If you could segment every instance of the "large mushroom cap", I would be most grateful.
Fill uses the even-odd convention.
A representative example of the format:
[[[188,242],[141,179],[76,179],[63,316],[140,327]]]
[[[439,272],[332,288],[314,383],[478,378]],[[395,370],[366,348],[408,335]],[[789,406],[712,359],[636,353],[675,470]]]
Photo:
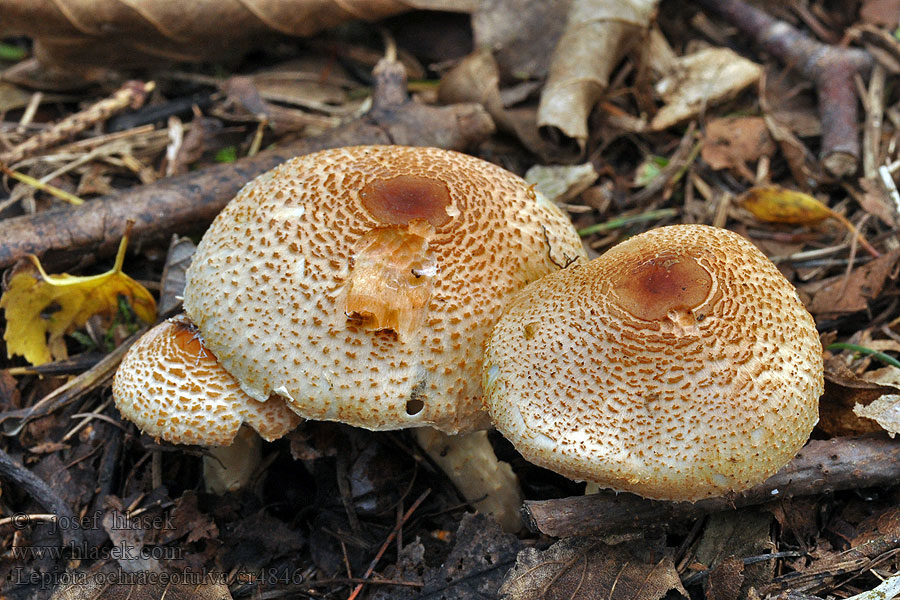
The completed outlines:
[[[264,400],[274,393],[287,399],[294,410],[308,418],[339,421],[371,429],[392,429],[430,424],[449,433],[481,428],[489,424],[481,404],[480,366],[484,342],[509,296],[528,283],[585,254],[568,218],[518,177],[494,165],[463,154],[431,148],[369,146],[328,150],[293,159],[248,184],[216,219],[201,242],[188,273],[184,304],[187,312],[220,362],[252,397]]]
[[[119,411],[147,434],[175,444],[195,444],[207,446],[229,446],[244,422],[269,441],[279,438],[297,426],[300,420],[282,401],[259,402],[243,393],[238,384],[218,363],[215,358],[204,346],[198,331],[185,316],[181,315],[159,324],[138,340],[129,350],[116,373],[113,384],[113,394]]]
[[[627,240],[588,264],[567,268],[530,285],[517,296],[495,328],[487,348],[484,366],[485,401],[496,425],[527,459],[572,478],[657,499],[694,500],[745,488],[763,480],[789,461],[807,439],[817,419],[817,401],[823,390],[822,348],[813,321],[790,284],[759,250],[737,234],[708,226],[684,225],[660,228]]]

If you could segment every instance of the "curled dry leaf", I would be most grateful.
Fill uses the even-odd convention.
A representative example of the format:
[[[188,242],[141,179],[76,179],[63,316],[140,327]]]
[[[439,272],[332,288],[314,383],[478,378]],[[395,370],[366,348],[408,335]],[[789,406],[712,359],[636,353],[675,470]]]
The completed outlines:
[[[111,319],[118,310],[119,298],[123,297],[128,301],[138,318],[150,324],[155,318],[156,308],[154,298],[144,287],[121,271],[128,239],[126,235],[121,241],[113,269],[99,275],[80,277],[67,274],[47,275],[36,257],[30,255],[30,261],[23,261],[12,272],[6,290],[0,298],[0,308],[4,309],[7,326],[4,335],[8,356],[21,355],[33,365],[43,364],[53,359],[66,358],[63,336],[82,326],[95,314]]]
[[[825,375],[825,390],[819,404],[819,421],[816,428],[830,437],[858,435],[879,431],[879,427],[868,418],[864,418],[856,412],[856,407],[866,407],[885,395],[900,395],[900,388],[891,383],[862,379],[845,367],[840,366],[835,360],[831,360]]]
[[[657,4],[657,0],[572,0],[565,31],[554,51],[547,82],[541,96],[537,119],[539,126],[557,129],[583,147],[587,137],[587,117],[607,86],[611,72],[621,58],[645,36]]]
[[[678,58],[674,71],[659,81],[655,87],[657,93],[665,103],[651,121],[649,128],[656,131],[662,130],[699,115],[707,106],[719,103],[734,96],[745,88],[757,82],[762,74],[762,67],[726,48],[709,48]]]
[[[151,65],[159,62],[217,60],[239,55],[251,48],[269,44],[278,36],[308,36],[350,20],[362,19],[374,21],[414,9],[444,10],[466,12],[476,8],[473,0],[343,0],[304,2],[289,0],[202,0],[191,2],[172,2],[168,0],[146,0],[136,3],[113,0],[0,0],[0,36],[26,35],[35,39],[35,54],[44,66],[83,70],[88,65],[104,65],[118,67]]]
[[[191,239],[184,237],[179,237],[173,234],[168,248],[166,260],[161,279],[161,285],[159,307],[159,314],[166,314],[176,309],[181,303],[184,291],[185,281],[185,273],[191,262],[196,246]]]
[[[567,13],[573,0],[545,0],[538,2],[531,0],[482,0],[472,15],[472,26],[475,48],[489,48],[495,56],[503,79],[535,79],[544,78],[548,71],[552,54],[565,28]]]
[[[580,165],[535,165],[526,172],[525,179],[530,183],[549,200],[553,202],[566,202],[575,197],[592,185],[599,175],[592,163],[588,162]]]
[[[873,420],[887,432],[892,439],[900,430],[900,395],[892,394],[888,394],[880,397],[875,400],[868,405],[856,404],[853,409],[853,413],[860,417]]]
[[[482,47],[463,59],[460,63],[442,77],[438,91],[439,100],[445,104],[475,102],[480,104],[485,108],[500,130],[515,136],[530,150],[539,156],[550,157],[556,149],[539,136],[534,111],[526,109],[510,110],[506,107],[499,88],[500,76],[498,65],[491,51]]]
[[[609,545],[596,537],[575,537],[563,539],[544,551],[528,548],[519,553],[515,567],[510,571],[500,591],[508,600],[529,600],[548,599],[585,600],[594,598],[640,600],[659,600],[672,591],[688,597],[670,556],[654,547],[646,540]]]

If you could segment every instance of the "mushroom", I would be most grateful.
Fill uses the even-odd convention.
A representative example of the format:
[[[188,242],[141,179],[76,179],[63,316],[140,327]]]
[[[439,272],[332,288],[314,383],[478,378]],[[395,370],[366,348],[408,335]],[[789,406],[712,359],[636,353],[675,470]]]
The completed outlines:
[[[295,158],[248,183],[217,217],[201,241],[186,276],[184,307],[210,353],[249,399],[236,397],[236,407],[286,404],[301,417],[342,422],[372,430],[418,428],[420,444],[447,473],[467,499],[483,512],[492,514],[508,529],[519,529],[520,492],[510,465],[498,463],[484,431],[491,425],[482,405],[481,364],[484,345],[509,296],[532,281],[586,256],[578,236],[565,214],[520,178],[495,165],[464,154],[432,148],[392,146],[361,146],[327,150]],[[140,425],[158,436],[170,426],[159,417],[157,428]],[[167,381],[152,394],[177,394]],[[204,384],[196,383],[192,392],[202,397]],[[125,361],[120,370],[130,370],[137,363]]]
[[[279,438],[297,426],[301,419],[281,401],[260,402],[246,395],[232,376],[219,365],[215,358],[204,346],[199,332],[183,314],[161,323],[142,336],[128,351],[114,377],[113,394],[120,413],[149,435],[176,444],[194,444],[209,447],[209,455],[204,457],[204,479],[208,490],[219,494],[239,488],[248,480],[259,461],[259,438],[254,431],[268,441]]]
[[[700,225],[678,225],[653,230],[625,241],[593,261],[548,275],[517,294],[492,332],[483,363],[485,403],[499,431],[530,461],[571,478],[656,499],[690,501],[741,490],[760,482],[788,462],[804,444],[817,420],[817,401],[824,389],[822,349],[813,319],[803,307],[794,288],[753,244],[731,231]]]

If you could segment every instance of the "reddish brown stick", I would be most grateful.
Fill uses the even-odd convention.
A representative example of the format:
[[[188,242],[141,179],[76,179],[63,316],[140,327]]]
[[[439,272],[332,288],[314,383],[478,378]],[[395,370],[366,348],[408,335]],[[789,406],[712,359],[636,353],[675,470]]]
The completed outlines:
[[[374,571],[375,568],[392,542],[400,533],[403,527],[430,493],[431,489],[426,489],[413,504],[403,515],[383,543],[375,557],[371,562],[363,576],[363,581],[356,586],[348,598],[348,600],[355,600]]]
[[[823,165],[830,174],[840,177],[846,177],[856,172],[860,155],[857,100],[855,90],[854,77],[857,73],[865,74],[872,68],[873,60],[869,54],[861,50],[827,45],[812,39],[787,23],[773,18],[766,13],[739,0],[695,0],[704,10],[727,20],[784,63],[797,69],[815,83],[819,99],[819,109],[823,130],[820,155]]]
[[[183,234],[202,230],[246,182],[291,157],[330,147],[366,144],[390,144],[427,145],[460,150],[473,146],[493,131],[493,123],[480,105],[464,104],[436,107],[413,102],[407,97],[405,73],[399,63],[382,62],[376,69],[376,86],[372,110],[363,118],[322,134],[269,150],[232,164],[220,165],[109,195],[74,208],[66,207],[27,216],[0,221],[0,269],[10,266],[27,254],[42,256],[46,267],[72,266],[80,257],[113,254],[128,220],[134,220],[132,243],[167,240],[173,233]]]
[[[653,501],[627,493],[602,492],[592,495],[541,501],[526,501],[524,509],[525,521],[532,529],[554,537],[578,535],[619,533],[646,529],[651,526],[660,526],[671,520],[690,519],[743,506],[756,505],[783,498],[811,495],[849,489],[896,485],[900,478],[900,440],[891,440],[885,435],[839,438],[822,441],[812,441],[785,467],[761,484],[731,497],[706,499],[694,503]]]

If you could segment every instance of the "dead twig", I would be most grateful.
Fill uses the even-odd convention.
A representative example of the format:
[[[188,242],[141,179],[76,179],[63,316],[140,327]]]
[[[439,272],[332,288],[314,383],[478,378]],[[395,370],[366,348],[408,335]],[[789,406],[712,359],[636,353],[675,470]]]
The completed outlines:
[[[46,482],[13,459],[4,451],[0,449],[0,478],[9,483],[20,488],[42,507],[54,514],[56,518],[64,517],[74,521],[76,515],[71,509],[53,490]],[[81,530],[76,527],[57,527],[64,545],[70,545],[79,546],[83,539]],[[14,521],[15,526],[19,527],[29,524],[27,519]]]
[[[415,511],[424,501],[430,493],[431,489],[426,489],[414,502],[407,511],[403,514],[382,545],[378,552],[369,565],[363,577],[363,581],[356,586],[348,598],[348,600],[354,600],[362,590],[364,586],[369,580],[375,568],[391,543],[399,534],[403,527]]]
[[[128,108],[139,108],[155,86],[155,82],[128,81],[112,95],[98,102],[84,110],[67,117],[48,129],[37,134],[5,152],[0,153],[0,163],[10,165],[41,150],[68,139],[94,125],[108,120],[111,116]]]
[[[144,327],[131,336],[92,367],[77,377],[71,379],[37,402],[25,408],[10,410],[0,413],[0,435],[15,436],[19,434],[28,422],[46,415],[83,397],[110,379],[130,346],[149,328]]]
[[[41,256],[45,264],[55,267],[70,266],[86,255],[109,255],[113,253],[129,219],[134,219],[133,239],[135,243],[166,240],[174,233],[187,234],[204,228],[246,182],[292,157],[327,148],[364,144],[428,145],[461,150],[471,146],[493,132],[493,123],[481,105],[464,104],[436,107],[413,102],[406,94],[405,72],[399,63],[382,63],[375,69],[376,81],[372,110],[363,117],[322,134],[259,153],[253,157],[152,183],[99,198],[74,209],[67,207],[0,221],[0,268],[8,267],[29,253]]]
[[[823,129],[820,158],[825,169],[834,176],[845,177],[856,172],[860,155],[857,99],[854,79],[857,74],[867,74],[873,64],[873,58],[865,51],[828,45],[813,39],[785,22],[775,19],[766,13],[739,0],[696,0],[697,4],[706,11],[725,19],[749,36],[766,50],[787,65],[795,68],[814,83],[818,93],[819,111]]]
[[[900,443],[883,435],[812,441],[784,468],[764,482],[744,492],[727,497],[705,499],[694,503],[653,501],[627,493],[602,492],[598,494],[542,501],[526,501],[524,509],[526,523],[531,529],[555,537],[595,534],[608,534],[639,530],[655,525],[660,526],[671,520],[699,518],[704,515],[796,496],[805,496],[847,489],[895,485],[900,478]]]

